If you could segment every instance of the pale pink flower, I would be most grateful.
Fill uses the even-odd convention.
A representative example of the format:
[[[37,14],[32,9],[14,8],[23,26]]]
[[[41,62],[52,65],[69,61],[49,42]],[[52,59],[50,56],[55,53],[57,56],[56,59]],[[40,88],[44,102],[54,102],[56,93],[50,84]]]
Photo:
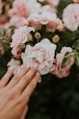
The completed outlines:
[[[14,56],[16,59],[20,59],[21,55],[22,50],[21,52],[22,48],[21,50],[20,46],[16,46],[18,47],[13,47],[11,51],[11,52]]]
[[[69,76],[70,72],[70,70],[72,66],[74,63],[74,59],[72,57],[70,61],[63,69],[61,66],[61,64],[58,64],[52,72],[52,74],[56,75],[58,78],[63,78]]]
[[[7,63],[8,68],[13,68],[14,70],[14,72],[13,72],[15,75],[20,67],[20,61],[18,60],[16,60],[12,58],[8,63],[8,65]]]
[[[22,44],[23,44],[29,40],[29,36],[31,31],[34,31],[34,28],[32,27],[22,26],[24,27],[20,27],[16,29],[12,37],[12,41],[10,45],[10,46],[12,49],[12,53],[13,55],[17,54],[18,50],[19,52],[20,47],[18,47]]]
[[[40,23],[40,17],[38,13],[34,13],[32,14],[28,17],[27,22],[31,24],[30,25],[36,29],[37,27],[39,29],[42,25]]]
[[[62,46],[61,52],[56,55],[57,63],[57,64],[61,64],[62,65],[63,60],[66,54],[67,53],[71,53],[72,52],[72,48],[70,47],[68,47],[64,46],[63,48]]]
[[[26,53],[22,53],[22,58],[23,64],[24,66],[37,67],[39,72],[40,72],[41,76],[42,75],[49,73],[50,71],[53,67],[53,61],[55,53],[56,45],[50,42],[49,39],[43,39],[42,41],[38,43],[33,47],[29,45],[27,45],[25,52]]]
[[[27,7],[30,14],[34,13],[38,13],[41,8],[41,4],[36,1],[38,0],[26,0],[27,4]]]
[[[71,57],[70,61],[66,66],[62,68],[62,64],[63,60],[65,57],[66,53],[71,53],[72,52],[72,48],[68,47],[64,47],[60,50],[62,51],[56,55],[57,62],[56,63],[55,68],[52,72],[52,74],[56,75],[59,79],[60,78],[67,77],[70,73],[70,69],[71,67],[74,63],[74,59],[75,58]]]
[[[26,23],[26,19],[18,16],[15,16],[11,17],[11,18],[9,22],[10,27],[12,25],[16,27],[20,27],[25,25]]]
[[[22,65],[21,66],[21,62],[18,60],[16,60],[12,58],[8,63],[8,65],[7,63],[8,69],[13,69],[13,73],[15,76],[18,72],[18,75],[22,70],[22,69],[26,68]]]
[[[65,26],[67,28],[72,31],[78,30],[77,29],[79,25],[79,4],[70,4],[64,9],[63,14],[64,15],[62,15]]]
[[[43,7],[42,5],[38,13],[47,12],[45,11],[53,13],[57,13],[57,9],[54,7],[49,6],[51,5],[44,5]]]
[[[33,27],[22,26],[24,27],[20,27],[16,29],[15,30],[14,34],[12,36],[12,41],[10,46],[13,48],[13,47],[17,47],[18,46],[22,43],[24,43],[28,41],[28,37],[30,32],[35,30],[34,29]]]
[[[42,12],[41,14],[35,13],[36,14],[31,14],[28,18],[29,23],[30,21],[31,26],[33,26],[35,28],[39,28],[43,25],[45,25],[49,31],[54,32],[57,28],[59,26],[63,26],[63,24],[59,18],[56,17],[58,16],[54,13],[49,12],[45,11],[47,12]]]
[[[12,9],[10,9],[9,14],[11,16],[17,15],[18,16],[27,18],[29,14],[28,7],[27,9],[27,4],[26,0],[15,0],[13,3]]]

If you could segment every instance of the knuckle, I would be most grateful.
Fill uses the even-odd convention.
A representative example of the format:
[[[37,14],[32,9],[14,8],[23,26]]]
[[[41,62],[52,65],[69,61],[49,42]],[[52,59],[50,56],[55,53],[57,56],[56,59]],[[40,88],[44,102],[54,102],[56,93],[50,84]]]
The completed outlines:
[[[24,76],[24,80],[27,80],[25,79],[30,80],[32,76],[29,74],[27,74],[25,78]]]
[[[20,97],[19,99],[19,103],[25,102],[24,101],[24,97]]]
[[[29,68],[23,67],[22,73],[25,73],[28,69]]]
[[[36,68],[32,68],[31,70],[32,72],[36,72],[38,70]]]
[[[22,98],[19,98],[19,101],[20,103],[24,101],[24,97],[20,97]]]
[[[8,97],[10,100],[15,98],[15,92],[10,92],[8,95]]]
[[[20,78],[20,75],[18,74],[14,76],[13,80],[16,80]]]
[[[32,68],[26,75],[27,78],[29,79],[33,77],[36,72],[36,71],[37,70]]]

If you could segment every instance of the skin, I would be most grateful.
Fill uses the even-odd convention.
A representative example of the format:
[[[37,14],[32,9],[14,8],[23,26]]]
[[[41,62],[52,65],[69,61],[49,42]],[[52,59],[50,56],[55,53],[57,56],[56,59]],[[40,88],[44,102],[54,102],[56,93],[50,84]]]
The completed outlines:
[[[0,119],[24,119],[25,116],[28,110],[28,102],[30,97],[37,85],[38,81],[40,78],[40,76],[38,72],[37,74],[37,69],[33,68],[25,68],[23,67],[21,71],[14,76],[12,78],[13,70],[13,69],[8,70],[6,74],[2,78],[0,81]],[[11,81],[9,81],[10,79],[11,77]]]

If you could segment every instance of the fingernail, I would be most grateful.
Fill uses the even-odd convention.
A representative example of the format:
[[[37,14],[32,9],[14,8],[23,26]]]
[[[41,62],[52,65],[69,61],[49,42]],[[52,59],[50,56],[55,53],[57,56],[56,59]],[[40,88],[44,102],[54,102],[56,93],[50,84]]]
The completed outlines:
[[[38,81],[38,83],[41,83],[42,82],[41,77],[40,77]]]
[[[40,76],[40,73],[38,72],[35,74],[38,76]]]
[[[36,75],[39,76],[38,83],[41,83],[41,77],[39,72],[37,72]]]
[[[27,66],[22,65],[21,67],[24,69],[31,69],[29,68],[31,67]]]
[[[12,66],[8,68],[8,72],[9,70],[14,71],[14,67]]]

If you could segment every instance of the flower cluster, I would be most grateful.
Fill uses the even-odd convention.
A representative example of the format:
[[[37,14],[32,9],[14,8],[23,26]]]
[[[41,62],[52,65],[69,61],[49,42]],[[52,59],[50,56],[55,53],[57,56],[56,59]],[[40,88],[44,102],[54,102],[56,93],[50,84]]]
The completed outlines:
[[[9,47],[11,48],[12,57],[11,61],[7,64],[9,68],[10,67],[14,67],[15,71],[13,72],[16,73],[22,66],[31,67],[35,67],[37,68],[40,75],[45,75],[49,73],[53,74],[59,78],[61,78],[69,76],[72,65],[76,65],[77,70],[79,66],[79,34],[78,30],[79,24],[79,0],[74,0],[63,9],[62,17],[59,17],[58,12],[58,8],[60,4],[62,1],[58,0],[13,0],[10,6],[9,3],[0,1],[0,12],[1,16],[0,21],[0,29],[5,29],[5,34],[9,34],[10,33]],[[2,13],[3,7],[4,5],[6,10],[5,11],[3,15]],[[69,40],[66,36],[69,35]],[[1,52],[1,48],[3,47],[0,47],[0,54]],[[12,33],[12,29],[9,28],[14,28]],[[10,29],[10,32],[6,32],[9,31]]]

